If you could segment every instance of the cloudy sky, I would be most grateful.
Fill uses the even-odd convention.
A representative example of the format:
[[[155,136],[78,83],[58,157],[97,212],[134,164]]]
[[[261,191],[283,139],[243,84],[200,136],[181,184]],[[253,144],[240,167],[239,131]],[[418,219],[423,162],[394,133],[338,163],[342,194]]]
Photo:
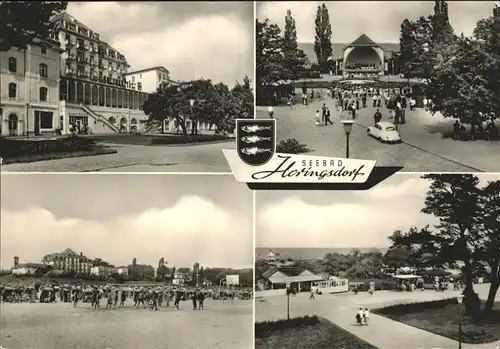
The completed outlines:
[[[252,2],[148,2],[69,2],[67,12],[81,22],[101,35],[102,39],[124,54],[134,70],[163,65],[170,71],[172,80],[189,80],[194,78],[210,78],[233,86],[236,80],[242,81],[244,75],[253,76],[253,45],[254,15]]]
[[[256,220],[256,247],[296,247],[351,248],[380,248],[389,247],[388,237],[396,229],[406,230],[412,226],[423,227],[437,222],[431,216],[419,213],[423,207],[426,194],[430,181],[421,179],[419,175],[396,174],[368,191],[338,192],[333,191],[283,192],[274,191],[258,192],[256,196],[257,215]],[[482,182],[500,180],[500,174],[481,175],[477,175]]]
[[[140,175],[44,174],[4,174],[1,178],[1,256],[2,268],[11,268],[13,256],[19,256],[21,262],[39,262],[44,255],[70,248],[78,253],[83,252],[88,258],[100,258],[116,265],[128,265],[135,256],[138,262],[156,265],[160,257],[164,257],[170,266],[189,267],[197,260],[201,265],[238,268],[253,266],[252,193],[244,184],[239,184],[229,175],[213,176]]]
[[[422,15],[426,16],[433,12],[434,1],[335,1],[326,2],[332,25],[332,42],[347,43],[354,41],[363,32],[376,42],[399,42],[400,26],[404,18],[415,19]],[[315,30],[315,21],[317,7],[324,2],[304,1],[296,2],[265,2],[257,3],[257,15],[260,20],[268,18],[273,22],[278,24],[283,31],[284,25],[284,19],[287,9],[291,10],[296,22],[298,38],[298,42],[314,42]],[[448,1],[450,23],[458,34],[463,32],[467,36],[471,35],[478,20],[491,15],[494,7],[493,1]]]

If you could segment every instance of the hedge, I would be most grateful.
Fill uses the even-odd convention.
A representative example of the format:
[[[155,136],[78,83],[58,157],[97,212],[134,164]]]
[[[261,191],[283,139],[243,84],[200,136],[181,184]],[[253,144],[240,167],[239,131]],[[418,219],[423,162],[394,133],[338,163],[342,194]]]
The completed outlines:
[[[151,140],[151,144],[156,145],[184,144],[197,143],[201,143],[206,142],[228,140],[229,137],[222,135],[211,135],[201,134],[192,136],[190,135],[186,136],[182,135],[170,136],[163,136],[153,137]]]
[[[455,296],[455,298],[451,298],[433,301],[425,302],[417,302],[401,304],[386,307],[373,310],[373,312],[384,315],[401,316],[406,314],[420,312],[424,309],[437,309],[442,308],[448,305],[457,304],[457,300]]]
[[[269,321],[259,322],[255,323],[255,336],[260,337],[269,332],[280,330],[295,328],[300,328],[315,325],[320,323],[320,319],[316,316],[305,316],[301,317],[297,317],[289,319],[284,319],[276,321]]]
[[[21,140],[0,138],[0,156],[7,159],[10,158],[34,155],[39,154],[64,153],[81,152],[93,150],[95,147],[95,141],[91,138],[80,137],[72,135],[72,136],[62,138],[37,140]]]

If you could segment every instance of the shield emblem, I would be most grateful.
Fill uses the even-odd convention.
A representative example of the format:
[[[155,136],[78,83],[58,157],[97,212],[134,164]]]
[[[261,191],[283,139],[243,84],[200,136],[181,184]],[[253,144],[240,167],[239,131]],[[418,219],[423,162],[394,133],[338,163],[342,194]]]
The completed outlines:
[[[276,120],[274,119],[259,120],[253,119],[236,119],[236,126],[237,150],[240,159],[246,164],[252,166],[259,166],[263,165],[269,161],[275,153],[276,127]]]

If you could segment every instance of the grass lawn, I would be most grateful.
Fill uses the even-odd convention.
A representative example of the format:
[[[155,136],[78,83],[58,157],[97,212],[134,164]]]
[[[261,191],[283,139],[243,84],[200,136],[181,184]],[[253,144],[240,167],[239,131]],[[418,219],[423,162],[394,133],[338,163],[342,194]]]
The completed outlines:
[[[118,134],[114,135],[107,135],[89,136],[94,140],[98,142],[115,144],[130,145],[141,145],[145,146],[162,145],[187,145],[211,142],[218,142],[231,140],[230,138],[222,135],[202,134],[193,136],[175,135],[151,135]]]
[[[67,158],[78,157],[93,156],[100,155],[113,154],[117,153],[117,150],[105,147],[98,146],[91,150],[71,152],[62,152],[33,154],[20,156],[16,157],[3,158],[3,164],[22,163],[27,163],[39,161],[51,160]]]
[[[454,298],[446,301],[419,303],[418,307],[413,306],[405,311],[404,305],[400,306],[395,306],[372,310],[376,314],[387,317],[393,320],[446,337],[456,340],[458,340],[458,322],[459,306]],[[462,303],[462,340],[464,343],[477,344],[490,343],[500,339],[500,303],[495,303],[493,315],[488,319],[481,318],[477,319],[469,317],[465,317],[465,309]],[[484,309],[484,301],[481,305],[481,309]]]
[[[272,323],[257,323],[255,334],[255,349],[332,349],[345,348],[368,349],[375,349],[376,347],[362,340],[348,332],[338,327],[329,321],[323,318],[314,316],[306,319],[306,321],[299,321],[303,318],[296,318],[289,320],[281,320],[282,324]],[[268,324],[270,328],[266,330],[266,328]]]

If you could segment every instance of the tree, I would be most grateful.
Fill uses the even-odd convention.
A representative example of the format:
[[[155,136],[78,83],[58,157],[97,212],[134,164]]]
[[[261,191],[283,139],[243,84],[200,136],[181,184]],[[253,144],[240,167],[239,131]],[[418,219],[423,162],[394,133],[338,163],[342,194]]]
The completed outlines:
[[[55,15],[66,10],[67,5],[67,1],[0,1],[0,51],[7,51],[13,48],[25,49],[27,45],[37,42],[44,41],[51,37],[58,29],[50,19]]]
[[[204,274],[204,270],[203,266],[201,266],[199,272],[199,280],[201,280],[202,285],[205,281]]]
[[[196,261],[193,265],[192,271],[192,275],[191,279],[196,285],[197,288],[199,283],[199,278],[200,264],[197,262]]]
[[[473,36],[476,40],[480,40],[489,43],[493,42],[494,30],[494,20],[493,15],[489,17],[483,18],[478,21],[475,28],[473,32]]]
[[[488,297],[485,306],[485,313],[488,315],[492,313],[496,295],[500,286],[500,197],[500,181],[494,181],[488,183],[481,191],[481,198],[480,205],[482,213],[481,217],[482,227],[479,231],[480,234],[479,239],[484,242],[484,247],[476,251],[477,258],[486,262],[490,268],[490,287]]]
[[[479,42],[461,36],[456,42],[448,47],[450,51],[447,58],[436,65],[433,76],[430,80],[428,89],[433,101],[433,113],[438,111],[445,117],[451,117],[458,118],[461,122],[470,124],[473,131],[476,125],[488,120],[500,111],[500,99],[497,92],[499,84],[498,79],[500,75],[500,55],[493,55],[487,51],[487,47]]]
[[[315,22],[315,29],[316,33],[315,38],[314,49],[317,59],[319,65],[320,65],[322,74],[329,72],[329,60],[333,55],[333,50],[331,41],[332,31],[329,16],[328,9],[324,3],[320,6],[318,6]]]
[[[387,251],[384,257],[384,263],[388,266],[392,268],[396,268],[405,267],[411,265],[411,251],[404,247],[400,246],[391,246]]]
[[[400,43],[400,52],[398,58],[402,71],[405,75],[409,75],[412,71],[411,67],[411,63],[415,61],[414,47],[413,24],[409,20],[405,18],[401,24]]]
[[[292,15],[291,10],[287,10],[287,14],[285,17],[285,29],[283,35],[283,51],[285,68],[288,76],[287,76],[289,80],[297,80],[305,69],[307,59],[306,55],[303,50],[299,49],[297,39],[297,34],[295,21]]]
[[[278,25],[270,23],[268,19],[261,22],[257,18],[256,23],[256,81],[257,87],[274,84],[286,77],[286,73],[283,52],[283,39],[281,35],[281,31]]]
[[[449,21],[448,10],[448,6],[446,1],[440,0],[435,1],[434,13],[431,17],[433,25],[432,41],[434,47],[438,48],[441,46],[449,44],[450,40],[454,40],[453,39],[455,35],[452,27]]]
[[[251,86],[251,82],[248,76],[243,77],[243,85],[236,81],[236,85],[232,88],[231,93],[232,97],[234,97],[237,104],[238,111],[235,113],[241,118],[254,118],[254,95],[253,90]]]
[[[480,304],[479,299],[473,288],[473,268],[474,254],[480,246],[477,240],[478,218],[480,216],[479,193],[478,187],[479,179],[472,175],[429,174],[422,177],[432,182],[427,193],[423,213],[430,214],[439,219],[439,223],[436,227],[443,244],[455,247],[465,265],[463,270],[465,279],[464,302],[467,315],[478,315]]]
[[[166,276],[168,272],[168,268],[166,266],[167,262],[165,262],[164,257],[161,257],[159,260],[156,275],[157,275],[156,278],[158,281],[164,281]]]
[[[241,86],[235,90],[236,94],[234,96],[224,83],[213,84],[211,80],[200,79],[191,81],[184,82],[178,86],[172,85],[164,86],[149,96],[148,100],[144,103],[143,108],[144,112],[149,116],[148,125],[162,124],[167,120],[174,120],[181,128],[184,135],[188,136],[188,131],[186,127],[186,119],[191,117],[192,121],[191,135],[197,134],[197,123],[204,122],[218,125],[218,130],[221,130],[219,126],[227,125],[229,119],[234,119],[240,117],[245,117],[244,113],[247,113],[246,117],[248,117],[248,104],[249,102],[248,91],[243,92]],[[190,100],[194,100],[194,105],[191,106]],[[240,102],[239,98],[244,98]]]
[[[173,280],[176,272],[176,268],[174,265],[171,270],[171,272],[170,279]]]

